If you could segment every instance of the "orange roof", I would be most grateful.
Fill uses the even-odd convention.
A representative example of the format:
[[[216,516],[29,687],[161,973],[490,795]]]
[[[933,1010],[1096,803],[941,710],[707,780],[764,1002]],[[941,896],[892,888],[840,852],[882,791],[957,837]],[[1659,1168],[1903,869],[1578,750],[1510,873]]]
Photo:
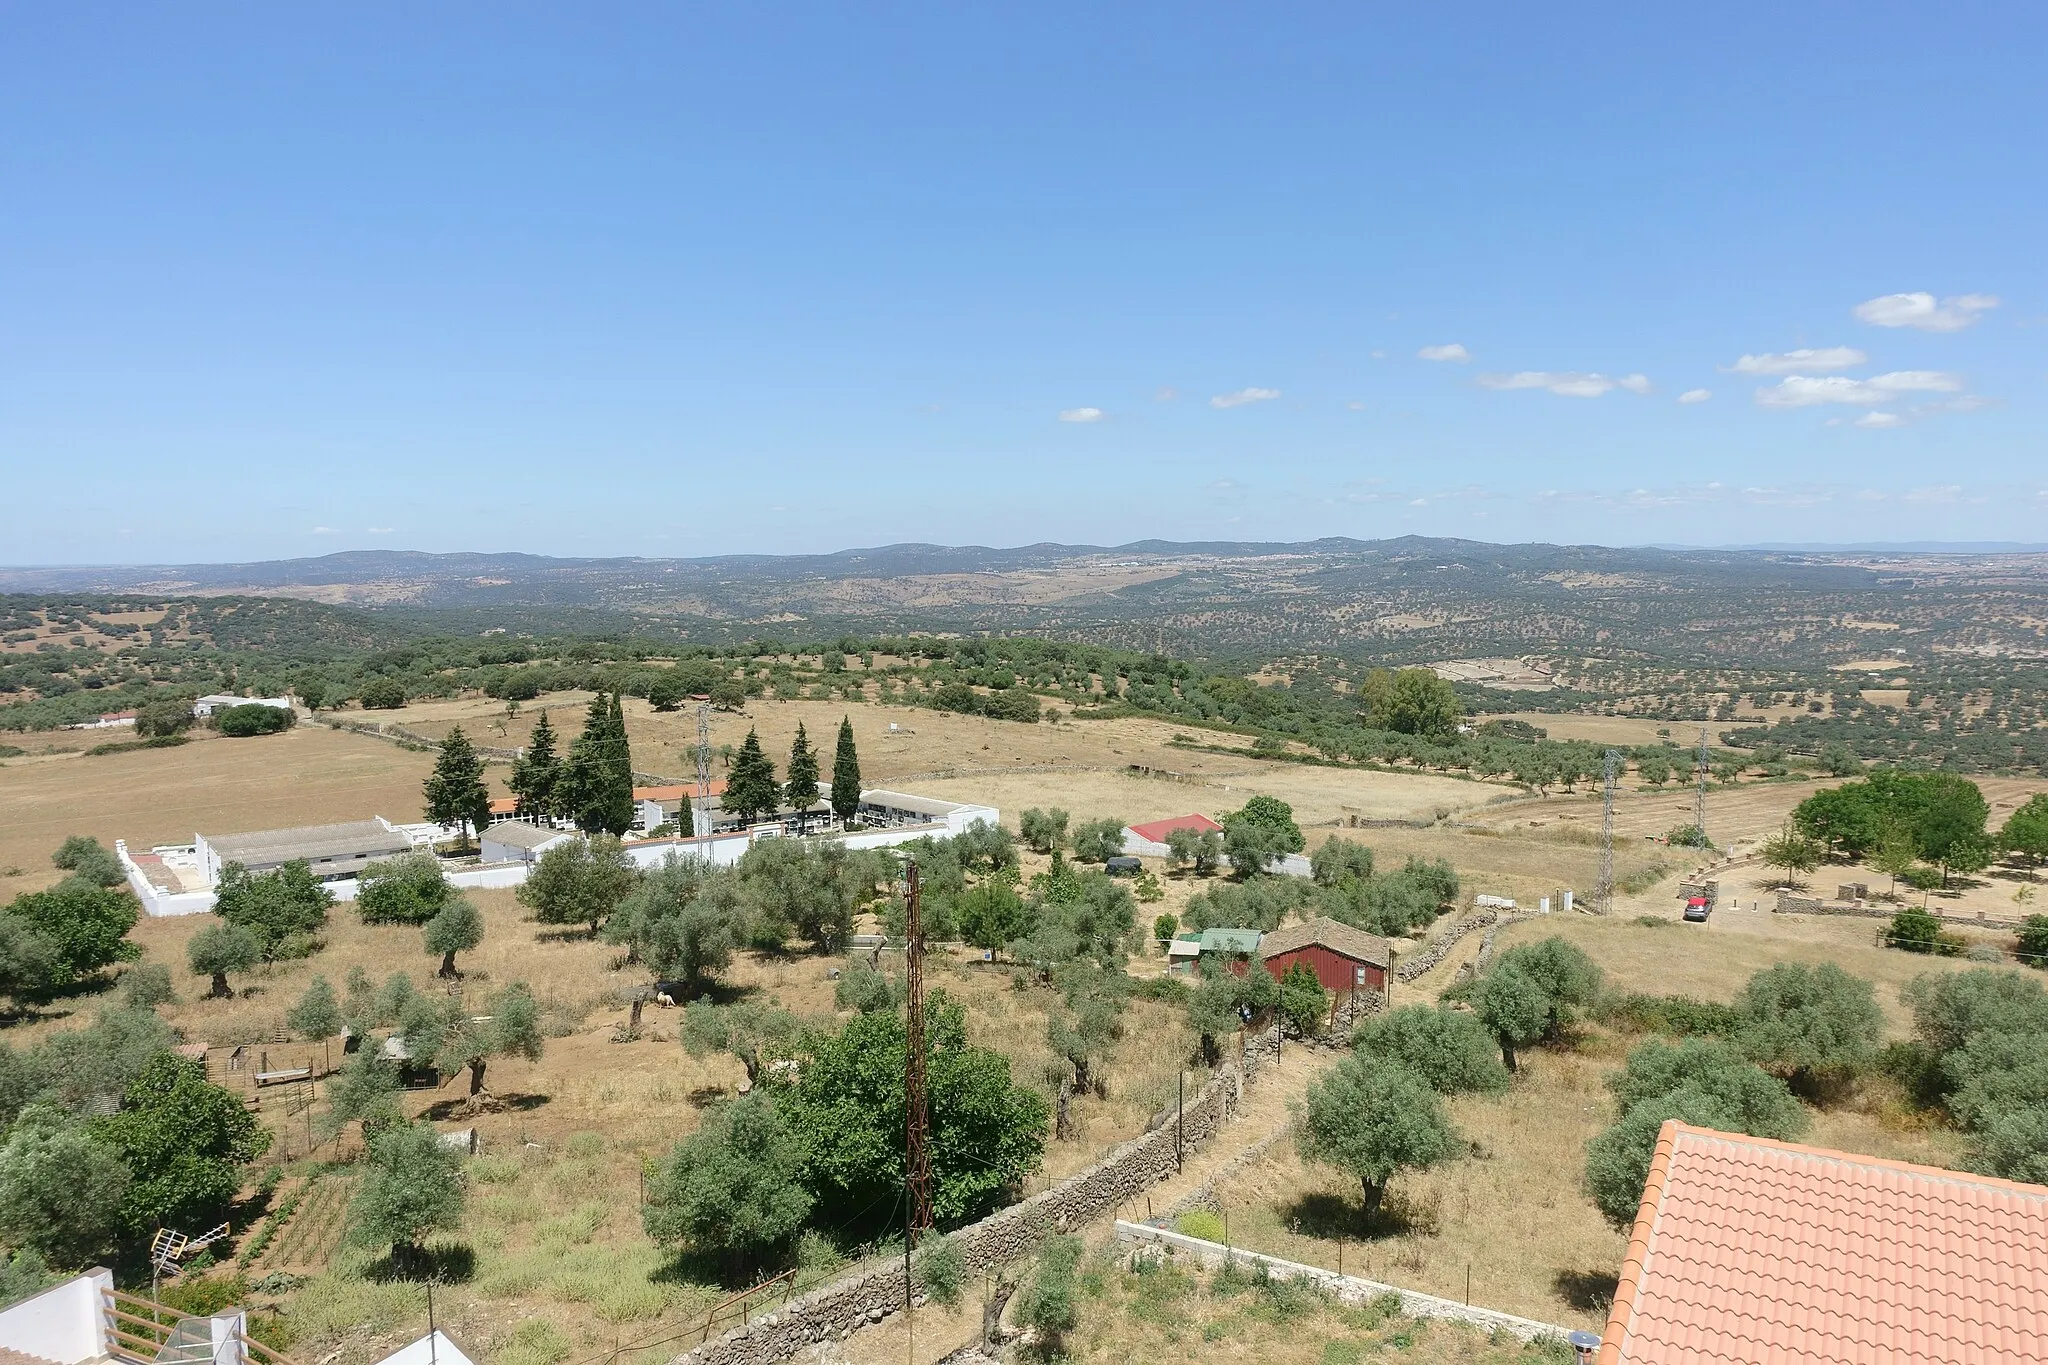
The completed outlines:
[[[694,800],[699,794],[698,783],[635,787],[631,793],[635,800],[669,801]],[[721,796],[726,790],[726,782],[722,779],[714,779],[708,784],[707,795]]]
[[[1673,1121],[1663,1124],[1621,1272],[1597,1365],[1773,1365],[2048,1361],[2048,1188],[1699,1128]]]
[[[516,812],[518,801],[516,797],[509,796],[491,799],[489,807],[490,813],[494,816],[512,814]]]
[[[1174,829],[1189,828],[1201,832],[1221,832],[1222,826],[1207,816],[1196,813],[1127,827],[1141,839],[1155,843],[1166,843],[1168,834]]]

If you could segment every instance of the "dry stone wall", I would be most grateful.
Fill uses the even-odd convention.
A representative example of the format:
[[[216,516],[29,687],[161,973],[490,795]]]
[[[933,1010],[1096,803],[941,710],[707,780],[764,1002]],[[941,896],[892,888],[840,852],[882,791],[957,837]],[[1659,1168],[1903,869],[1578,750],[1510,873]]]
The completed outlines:
[[[1042,1192],[949,1235],[971,1273],[981,1273],[1029,1255],[1048,1237],[1109,1215],[1176,1170],[1178,1143],[1190,1151],[1216,1134],[1241,1107],[1245,1089],[1271,1064],[1271,1033],[1250,1043],[1242,1060],[1219,1069],[1197,1094],[1189,1097],[1177,1125],[1169,1108],[1146,1133],[1118,1147],[1099,1163]],[[905,1308],[907,1287],[900,1262],[833,1281],[675,1359],[670,1365],[768,1365],[789,1359],[817,1343],[846,1337]]]

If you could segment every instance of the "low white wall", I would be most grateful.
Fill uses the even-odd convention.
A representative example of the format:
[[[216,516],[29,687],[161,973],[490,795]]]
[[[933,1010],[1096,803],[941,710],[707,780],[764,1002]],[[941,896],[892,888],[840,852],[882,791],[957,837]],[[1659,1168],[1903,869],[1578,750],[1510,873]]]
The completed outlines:
[[[135,894],[145,913],[153,917],[168,917],[211,912],[216,897],[210,892],[171,893],[155,886],[131,859],[125,841],[116,839],[115,851],[131,889]]]
[[[1126,828],[1122,849],[1124,856],[1167,858],[1171,849],[1166,844],[1144,839]],[[1287,854],[1267,870],[1281,874],[1306,879],[1312,875],[1311,859],[1305,854]],[[1232,865],[1226,856],[1218,858],[1218,866],[1226,868]]]
[[[67,1365],[93,1360],[107,1354],[106,1323],[102,1293],[114,1289],[110,1270],[96,1268],[25,1300],[0,1313],[0,1346]]]
[[[1341,1302],[1362,1303],[1391,1292],[1400,1296],[1402,1313],[1412,1317],[1457,1320],[1487,1331],[1504,1330],[1526,1341],[1546,1337],[1566,1338],[1569,1328],[1446,1299],[1245,1250],[1146,1225],[1117,1220],[1114,1233],[1119,1242],[1134,1246],[1152,1246],[1192,1259],[1206,1269],[1220,1266],[1227,1259],[1246,1264],[1263,1264],[1275,1279],[1300,1279],[1319,1283]]]

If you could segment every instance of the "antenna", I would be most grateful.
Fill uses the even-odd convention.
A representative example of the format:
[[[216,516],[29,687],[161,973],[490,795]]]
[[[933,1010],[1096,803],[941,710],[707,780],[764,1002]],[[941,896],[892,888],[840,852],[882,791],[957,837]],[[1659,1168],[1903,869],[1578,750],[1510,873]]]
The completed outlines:
[[[1712,847],[1706,831],[1706,794],[1710,771],[1708,725],[1701,726],[1699,749],[1696,764],[1695,825],[1701,847]]]
[[[709,790],[711,767],[710,730],[710,705],[708,701],[700,701],[697,710],[697,741],[695,757],[697,780],[697,791],[695,797],[695,815],[692,834],[701,837],[708,837],[711,833],[708,820]]]
[[[919,1232],[932,1226],[931,1195],[932,1172],[928,1147],[923,1004],[923,949],[920,907],[920,881],[918,865],[914,859],[907,866],[906,962],[907,1010],[906,1024],[907,1172],[908,1207],[906,1233],[906,1254],[915,1247]]]
[[[1605,753],[1603,764],[1603,814],[1598,878],[1595,896],[1595,912],[1604,915],[1611,912],[1614,886],[1614,814],[1619,772],[1622,765],[1622,756],[1618,750],[1609,747]]]

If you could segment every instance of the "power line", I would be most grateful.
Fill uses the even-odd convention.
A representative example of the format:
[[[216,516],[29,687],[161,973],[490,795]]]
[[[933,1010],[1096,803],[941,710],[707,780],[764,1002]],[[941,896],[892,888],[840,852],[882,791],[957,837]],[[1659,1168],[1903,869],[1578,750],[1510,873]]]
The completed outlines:
[[[1706,828],[1706,795],[1710,769],[1708,726],[1703,724],[1701,728],[1698,754],[1696,764],[1695,825],[1700,846],[1711,847]]]
[[[922,935],[919,867],[914,859],[907,865],[906,962],[907,1011],[906,1015],[907,1183],[908,1205],[906,1229],[906,1249],[914,1249],[919,1232],[932,1226],[931,1189],[932,1178],[926,1097]]]
[[[1611,912],[1614,887],[1614,814],[1621,755],[1617,749],[1608,748],[1603,759],[1603,815],[1598,879],[1595,896],[1595,913],[1606,914]]]

